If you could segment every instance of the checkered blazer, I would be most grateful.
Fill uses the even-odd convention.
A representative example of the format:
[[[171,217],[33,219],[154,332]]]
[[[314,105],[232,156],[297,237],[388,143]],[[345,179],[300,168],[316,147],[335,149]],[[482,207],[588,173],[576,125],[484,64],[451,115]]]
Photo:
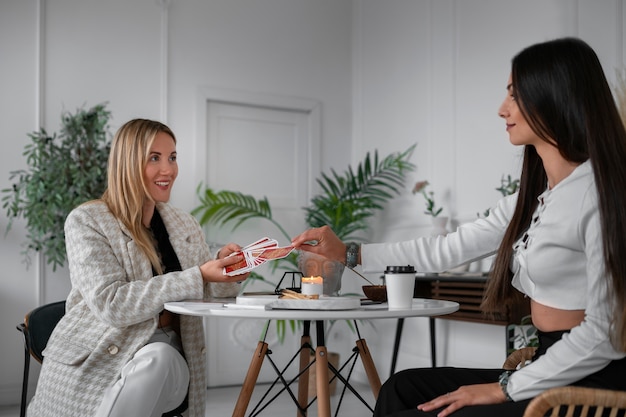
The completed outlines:
[[[158,204],[157,208],[169,233],[171,243],[178,257],[183,270],[153,277],[151,264],[135,243],[124,225],[113,216],[103,202],[95,201],[83,205],[70,212],[65,224],[67,256],[72,287],[67,299],[66,313],[53,332],[48,342],[36,392],[28,408],[28,417],[85,417],[93,415],[100,403],[105,390],[118,379],[121,369],[149,339],[157,327],[159,314],[165,302],[214,296],[235,296],[239,287],[236,283],[203,284],[198,266],[210,259],[210,253],[200,226],[190,214],[166,204]],[[206,378],[205,339],[201,317],[181,316],[181,337],[190,372],[189,417],[205,417]]]

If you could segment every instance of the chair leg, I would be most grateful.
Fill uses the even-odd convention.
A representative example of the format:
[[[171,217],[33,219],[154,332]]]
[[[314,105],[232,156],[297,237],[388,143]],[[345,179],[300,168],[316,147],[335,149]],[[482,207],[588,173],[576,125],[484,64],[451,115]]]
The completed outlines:
[[[20,417],[25,417],[26,413],[26,409],[28,386],[29,373],[30,355],[28,349],[25,349],[24,369],[22,389],[20,411]]]

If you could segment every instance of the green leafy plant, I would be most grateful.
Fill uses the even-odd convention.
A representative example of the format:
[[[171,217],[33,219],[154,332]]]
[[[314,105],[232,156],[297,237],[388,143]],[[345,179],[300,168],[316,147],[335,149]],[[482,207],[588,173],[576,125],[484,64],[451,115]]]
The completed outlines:
[[[510,174],[505,177],[504,174],[501,179],[501,186],[495,189],[501,193],[503,197],[513,194],[519,189],[519,185],[520,181],[519,179],[513,179]]]
[[[2,202],[9,221],[7,233],[15,219],[22,218],[26,219],[27,239],[23,253],[27,265],[31,264],[30,257],[32,251],[42,252],[47,262],[53,266],[53,270],[64,265],[66,258],[64,228],[65,217],[76,206],[88,200],[100,197],[106,185],[106,167],[110,146],[110,139],[107,139],[110,113],[106,108],[106,104],[99,104],[89,109],[79,109],[73,114],[64,111],[61,116],[62,127],[58,133],[48,134],[44,128],[27,135],[32,141],[24,147],[24,154],[28,168],[10,172],[9,179],[13,182],[11,187],[3,190]]]
[[[539,343],[538,339],[537,330],[532,323],[532,317],[530,315],[522,317],[519,324],[512,324],[507,327],[509,335],[509,346],[506,352],[509,354],[518,349],[525,347],[538,347]]]
[[[415,165],[409,161],[416,145],[413,145],[403,152],[391,154],[380,160],[376,150],[373,156],[368,152],[363,160],[354,171],[350,166],[341,175],[331,169],[330,175],[323,174],[316,180],[322,192],[313,197],[309,205],[303,208],[307,227],[330,226],[340,239],[347,240],[363,241],[359,233],[368,229],[368,220],[378,211],[383,209],[386,202],[402,192],[406,174],[415,169]],[[199,218],[200,225],[212,224],[221,227],[231,226],[233,231],[249,220],[258,219],[271,222],[289,242],[292,237],[273,217],[270,203],[266,196],[260,199],[235,191],[224,190],[215,191],[200,184],[197,191],[201,204],[191,212]],[[296,254],[292,253],[289,257],[272,262],[273,272],[277,269],[292,270],[297,266]],[[284,321],[278,320],[276,325],[279,338],[283,339],[286,326]],[[275,286],[273,282],[253,272],[250,278]],[[296,327],[296,321],[289,321],[293,331]]]
[[[437,207],[435,202],[434,195],[433,191],[426,192],[426,187],[431,184],[427,181],[421,181],[416,183],[413,189],[413,194],[420,194],[424,197],[426,205],[426,209],[423,213],[433,217],[437,217],[443,210],[443,207]]]
[[[503,197],[513,194],[519,189],[519,185],[520,181],[519,179],[513,179],[510,174],[505,177],[504,175],[501,177],[500,186],[494,189],[499,192],[500,192]],[[482,216],[487,217],[490,212],[489,208],[483,212]],[[479,212],[478,217],[481,216]]]
[[[341,175],[331,169],[331,175],[322,174],[321,178],[316,180],[323,192],[312,198],[309,206],[303,208],[305,213],[305,220],[308,227],[330,226],[340,239],[345,240],[350,239],[363,241],[357,233],[368,229],[368,221],[378,210],[382,210],[386,202],[401,193],[406,173],[416,168],[409,160],[415,147],[413,145],[404,152],[391,154],[379,161],[377,150],[372,157],[368,152],[355,171],[350,167]],[[291,240],[291,236],[273,217],[270,203],[266,196],[258,200],[253,196],[230,190],[215,191],[208,187],[203,189],[202,184],[196,189],[201,203],[191,213],[199,217],[200,225],[212,224],[221,227],[231,224],[233,231],[246,222],[253,219],[263,219],[274,224],[287,240]],[[289,263],[295,264],[293,259],[286,258]]]

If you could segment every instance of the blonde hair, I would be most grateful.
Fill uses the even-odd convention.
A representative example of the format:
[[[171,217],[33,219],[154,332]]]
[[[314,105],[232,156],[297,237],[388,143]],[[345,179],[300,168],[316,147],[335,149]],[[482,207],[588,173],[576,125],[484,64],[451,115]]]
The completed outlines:
[[[145,202],[152,199],[145,183],[143,172],[149,156],[151,146],[157,134],[161,132],[168,134],[176,142],[176,137],[169,127],[157,121],[142,119],[134,119],[124,124],[117,132],[112,142],[107,171],[107,187],[103,194],[102,199],[116,218],[120,220],[127,228],[139,247],[148,257],[155,271],[160,274],[162,273],[161,261],[154,245],[152,235],[142,222],[143,207]]]

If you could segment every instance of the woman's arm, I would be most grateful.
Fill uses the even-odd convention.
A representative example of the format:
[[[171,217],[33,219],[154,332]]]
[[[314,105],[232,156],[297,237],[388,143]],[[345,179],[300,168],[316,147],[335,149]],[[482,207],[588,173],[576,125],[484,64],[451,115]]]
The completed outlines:
[[[151,264],[127,234],[122,231],[118,222],[108,211],[103,204],[94,203],[90,205],[80,207],[71,212],[66,221],[65,228],[68,263],[73,287],[72,291],[78,291],[93,313],[101,320],[115,327],[124,327],[144,321],[156,316],[165,302],[202,297],[202,280],[199,268],[195,267],[182,271],[153,277]]]
[[[403,242],[372,244],[364,244],[361,248],[361,260],[364,272],[377,272],[384,271],[387,265],[413,265],[418,272],[441,272],[472,261],[494,254],[497,250],[514,211],[517,198],[517,193],[500,200],[488,217],[478,219],[473,222],[462,225],[456,231],[443,236],[429,236]]]

